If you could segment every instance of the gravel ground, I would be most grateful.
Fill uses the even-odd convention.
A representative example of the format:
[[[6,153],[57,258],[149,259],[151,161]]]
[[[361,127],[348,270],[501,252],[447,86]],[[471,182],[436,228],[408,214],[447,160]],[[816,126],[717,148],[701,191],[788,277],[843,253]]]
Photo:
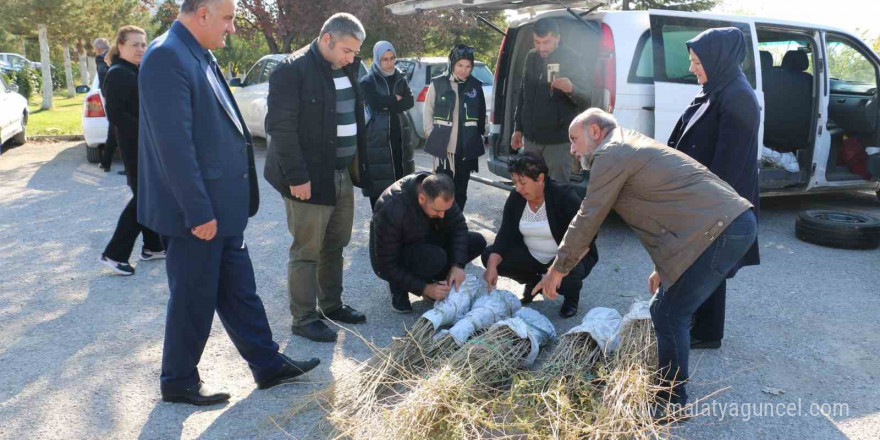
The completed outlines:
[[[300,384],[257,392],[249,372],[217,320],[200,366],[204,380],[233,394],[228,405],[204,409],[160,402],[158,382],[168,289],[162,262],[136,262],[137,275],[126,278],[113,275],[96,262],[129,195],[123,177],[86,163],[83,144],[68,142],[31,144],[5,152],[0,160],[0,409],[0,439],[122,439],[319,438],[316,412],[286,418],[290,406],[371,354],[364,343],[352,333],[343,332],[337,344],[317,344],[291,335],[285,287],[288,235],[281,198],[262,180],[263,206],[246,231],[258,285],[277,341],[286,353],[297,358],[318,356],[323,363]],[[764,200],[760,236],[763,265],[745,269],[729,284],[727,333],[722,350],[693,352],[692,396],[699,397],[726,388],[708,401],[717,413],[686,422],[674,432],[683,438],[730,439],[754,438],[877,439],[880,432],[880,320],[876,319],[880,306],[880,250],[852,251],[824,248],[801,242],[793,234],[794,217],[801,208],[836,207],[880,213],[880,205],[872,193]],[[561,333],[571,327],[593,306],[610,306],[623,312],[634,299],[647,299],[646,278],[652,264],[636,238],[618,218],[606,221],[598,239],[601,261],[584,285],[579,316],[566,321],[555,315],[561,302],[536,301],[535,307],[551,317]],[[367,251],[369,201],[357,195],[354,235],[346,252],[345,301],[368,315],[368,323],[354,329],[381,346],[418,318],[390,313],[387,287],[371,273]],[[470,227],[492,239],[500,221],[505,192],[472,182],[467,210]],[[754,405],[772,404],[775,414],[757,414]],[[814,416],[824,403],[842,413]],[[500,287],[520,292],[522,287],[504,279]],[[265,150],[258,147],[258,167],[262,167]],[[427,309],[425,302],[414,302],[417,313]],[[419,165],[428,165],[425,155],[418,155]]]

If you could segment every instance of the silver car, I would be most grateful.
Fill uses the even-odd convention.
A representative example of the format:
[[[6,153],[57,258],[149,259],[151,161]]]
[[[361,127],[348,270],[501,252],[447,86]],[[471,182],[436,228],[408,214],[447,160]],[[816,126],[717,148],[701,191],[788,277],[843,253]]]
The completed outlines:
[[[427,93],[431,78],[438,76],[447,70],[447,59],[440,57],[424,57],[420,58],[401,58],[396,61],[397,68],[405,73],[415,100],[415,106],[407,112],[411,120],[414,133],[412,140],[424,144],[425,136],[422,121],[425,97]],[[487,127],[488,127],[494,101],[493,89],[494,77],[493,73],[484,62],[476,61],[471,75],[483,83],[483,90],[485,97],[487,109]]]

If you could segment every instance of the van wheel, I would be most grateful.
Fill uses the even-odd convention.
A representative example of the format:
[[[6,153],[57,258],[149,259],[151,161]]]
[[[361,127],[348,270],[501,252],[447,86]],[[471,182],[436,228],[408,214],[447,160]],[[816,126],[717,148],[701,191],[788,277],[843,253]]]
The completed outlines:
[[[800,212],[795,222],[795,235],[803,241],[823,246],[848,249],[872,249],[880,246],[880,219],[862,213],[840,210],[806,210]]]
[[[86,146],[87,154],[87,161],[90,163],[99,163],[101,160],[101,151],[99,147],[94,147]]]

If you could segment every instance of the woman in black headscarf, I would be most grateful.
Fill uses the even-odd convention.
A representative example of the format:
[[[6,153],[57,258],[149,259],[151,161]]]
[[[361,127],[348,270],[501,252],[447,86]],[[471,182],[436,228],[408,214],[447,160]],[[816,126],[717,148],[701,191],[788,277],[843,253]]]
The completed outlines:
[[[757,217],[759,204],[758,165],[758,132],[760,121],[760,111],[757,99],[740,66],[745,58],[746,49],[744,35],[739,29],[730,27],[707,30],[686,43],[690,57],[690,71],[695,74],[702,89],[685,111],[672,133],[667,145],[685,153],[697,160],[730,185],[743,197],[752,203]],[[719,348],[723,337],[726,291],[726,280],[718,288],[695,313],[691,336],[691,348]],[[740,267],[760,264],[757,240],[727,278],[732,278]]]
[[[385,189],[401,178],[414,172],[413,150],[410,140],[410,132],[402,129],[405,125],[406,111],[414,106],[414,100],[404,74],[395,68],[396,52],[392,44],[386,41],[379,41],[374,46],[371,72],[360,80],[360,84],[370,116],[366,129],[367,144],[366,153],[363,163],[366,172],[361,175],[362,193],[370,199],[371,208]]]

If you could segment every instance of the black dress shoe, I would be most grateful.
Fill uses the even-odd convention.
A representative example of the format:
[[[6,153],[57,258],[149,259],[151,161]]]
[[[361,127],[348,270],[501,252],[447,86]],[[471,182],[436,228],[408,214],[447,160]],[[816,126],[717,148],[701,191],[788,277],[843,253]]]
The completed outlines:
[[[691,338],[690,349],[719,349],[721,346],[721,340],[707,341],[699,340],[701,339]]]
[[[521,300],[520,299],[521,305],[525,306],[531,304],[533,301],[534,297],[531,293],[534,288],[535,288],[536,284],[527,284],[524,288]]]
[[[118,175],[125,175],[127,174],[125,170],[122,170],[117,172]]]
[[[324,323],[320,321],[314,321],[304,325],[296,326],[298,325],[292,325],[291,330],[293,334],[298,335],[317,342],[333,342],[337,340],[337,333],[332,330]]]
[[[313,358],[303,361],[295,361],[283,354],[278,354],[283,358],[284,362],[280,370],[270,377],[257,383],[257,387],[262,390],[269,389],[276,386],[293,382],[295,378],[315,368],[321,361],[317,358]]]
[[[366,322],[366,316],[347,305],[342,305],[341,307],[328,314],[321,314],[326,318],[331,320],[349,324],[357,324]]]
[[[222,403],[227,401],[231,396],[227,393],[214,391],[205,386],[201,380],[198,384],[183,391],[178,393],[162,393],[162,400],[166,402],[183,403],[202,406]]]
[[[561,317],[565,318],[569,318],[577,314],[578,308],[578,302],[575,300],[570,300],[567,296],[564,300],[559,313]]]

